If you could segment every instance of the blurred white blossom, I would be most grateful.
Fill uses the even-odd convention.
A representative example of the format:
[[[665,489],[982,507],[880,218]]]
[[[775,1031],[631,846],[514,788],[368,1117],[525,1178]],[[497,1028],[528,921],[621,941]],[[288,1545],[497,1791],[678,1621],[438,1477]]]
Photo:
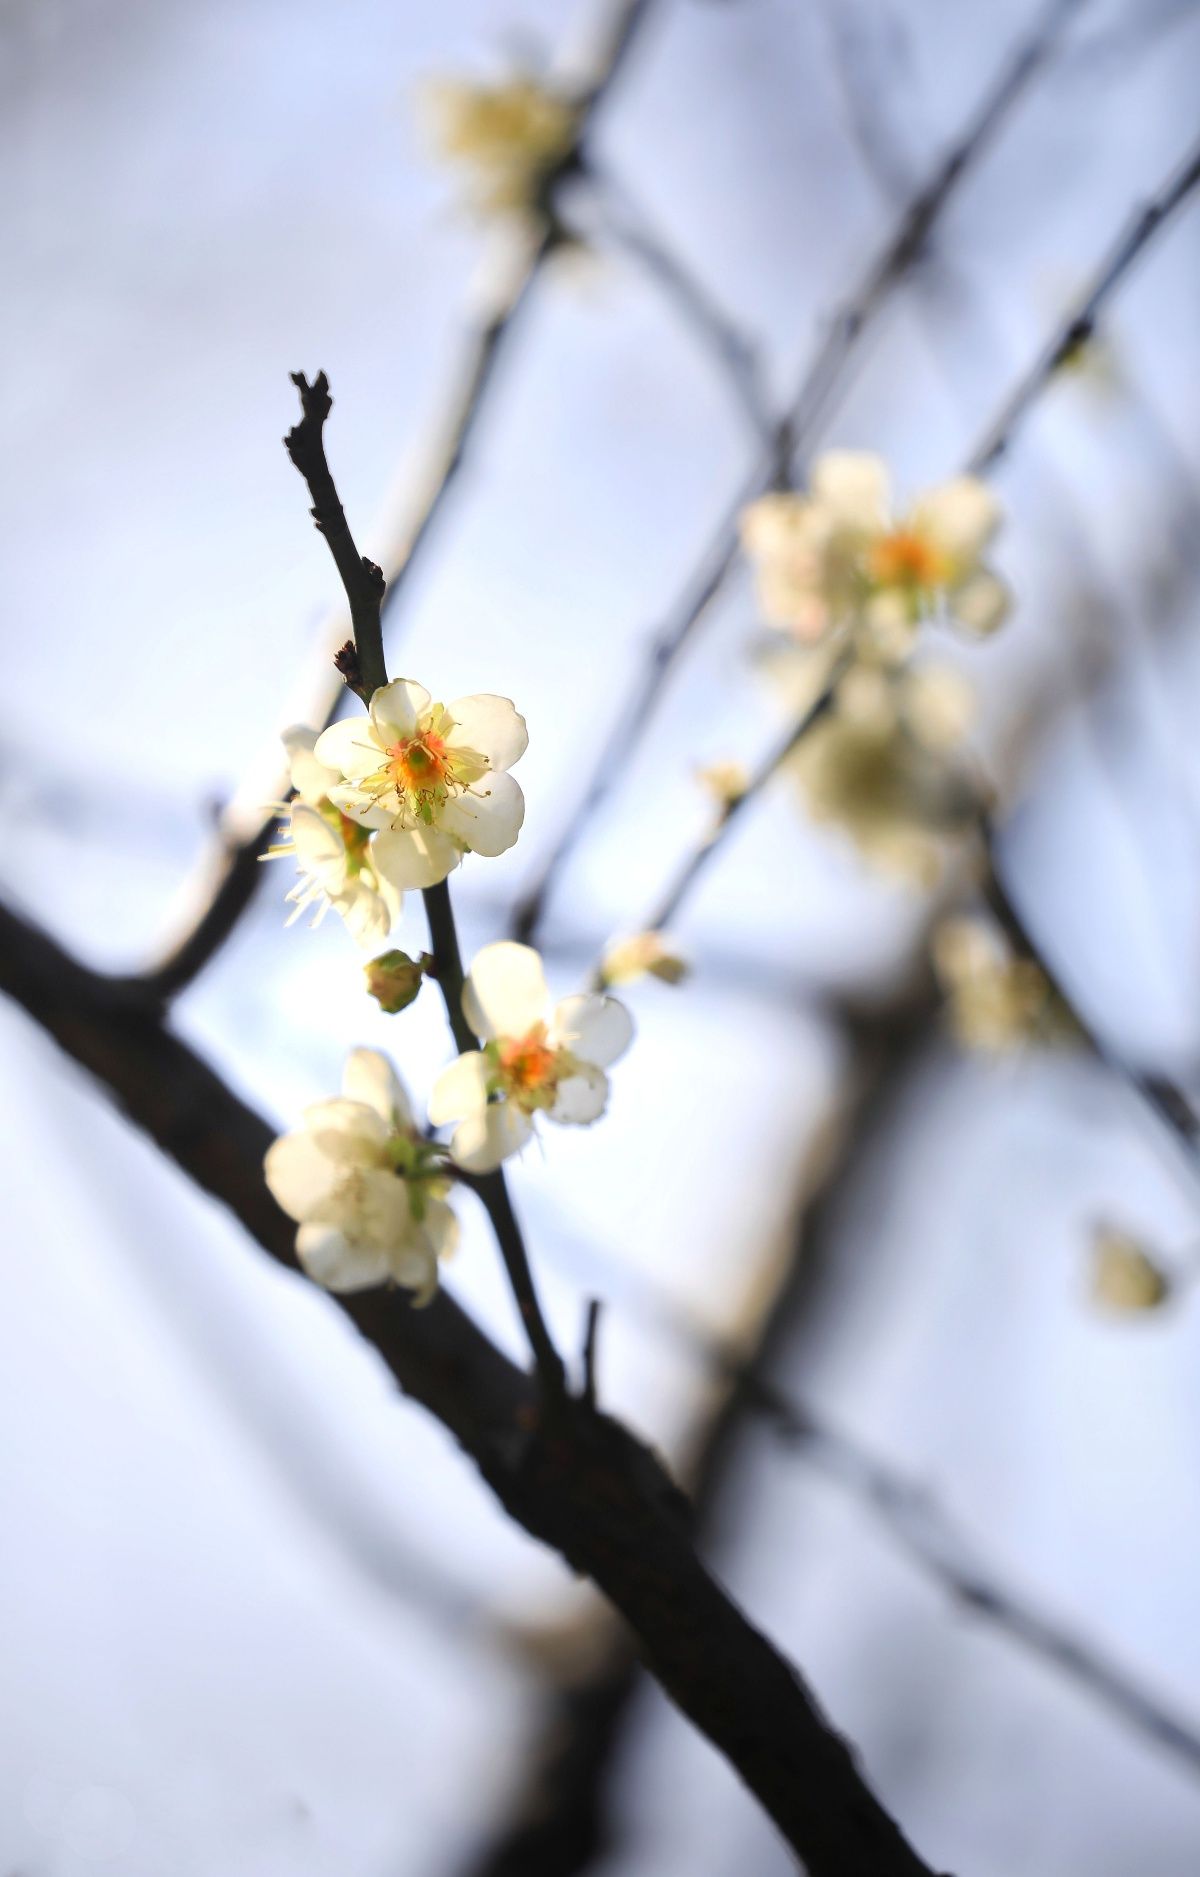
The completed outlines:
[[[599,973],[605,985],[617,985],[634,982],[647,974],[672,985],[680,984],[690,974],[690,966],[685,958],[656,931],[645,931],[614,942],[605,952]]]
[[[951,1022],[958,1040],[969,1049],[1001,1054],[1031,1042],[1065,1042],[1075,1034],[1070,1019],[1041,968],[1033,960],[1015,955],[1002,933],[990,920],[974,915],[954,915],[941,921],[933,937],[932,953],[936,975],[947,997]]]
[[[484,214],[536,213],[545,177],[569,154],[575,135],[578,114],[577,105],[527,72],[519,72],[495,85],[447,79],[427,85],[422,96],[429,137],[437,153],[457,166],[465,178],[469,205]]]
[[[530,1140],[537,1114],[568,1125],[588,1124],[604,1113],[610,1087],[605,1070],[627,1049],[632,1037],[632,1021],[621,1002],[601,994],[582,993],[551,1004],[540,955],[532,948],[505,940],[485,947],[474,959],[463,993],[463,1012],[472,1030],[483,1039],[483,1049],[462,1054],[437,1078],[428,1111],[434,1126],[458,1121],[451,1143],[452,1156],[466,1171],[489,1172]]]
[[[889,473],[882,459],[866,452],[832,451],[814,461],[807,494],[772,492],[753,503],[742,513],[742,544],[755,566],[760,607],[767,621],[810,643],[838,630],[856,633],[863,651],[888,661],[906,658],[922,621],[946,618],[972,637],[986,635],[1001,625],[1009,606],[1008,590],[982,559],[1000,521],[999,503],[982,481],[962,475],[930,490],[899,518],[891,513]]]
[[[415,1291],[418,1304],[428,1302],[437,1286],[437,1260],[454,1249],[459,1224],[443,1197],[449,1187],[438,1152],[416,1129],[408,1097],[385,1056],[371,1049],[356,1049],[347,1060],[340,1096],[307,1107],[302,1127],[275,1140],[265,1159],[266,1183],[279,1205],[299,1225],[295,1249],[308,1276],[332,1291],[349,1292],[393,1282]]]
[[[319,924],[332,906],[357,942],[368,949],[387,937],[402,908],[402,893],[376,864],[376,853],[368,830],[344,814],[330,798],[330,790],[341,781],[340,772],[321,763],[313,752],[318,733],[296,725],[283,734],[295,797],[291,803],[280,805],[284,824],[282,838],[270,847],[264,859],[294,858],[301,876],[286,896],[294,908],[286,923],[292,925],[309,907],[315,908],[312,924]]]

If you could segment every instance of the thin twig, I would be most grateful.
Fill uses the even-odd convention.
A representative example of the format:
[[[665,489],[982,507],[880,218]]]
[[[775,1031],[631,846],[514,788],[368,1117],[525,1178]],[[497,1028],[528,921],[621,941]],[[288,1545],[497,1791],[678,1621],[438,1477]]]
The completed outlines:
[[[871,328],[910,269],[922,259],[932,230],[951,196],[988,147],[1004,119],[1055,48],[1070,18],[1087,0],[1053,0],[1040,22],[1004,69],[924,188],[913,198],[887,242],[830,321],[786,411],[777,419],[765,457],[728,507],[679,600],[653,635],[631,690],[598,755],[581,796],[557,840],[515,908],[511,926],[513,936],[528,941],[536,935],[556,881],[630,761],[652,719],[670,672],[723,586],[738,554],[738,520],[748,501],[789,474],[795,455],[810,448],[815,430]]]
[[[655,1456],[619,1423],[574,1401],[546,1427],[537,1389],[443,1292],[419,1314],[382,1288],[333,1298],[375,1345],[403,1389],[429,1409],[465,1449],[512,1518],[595,1582],[629,1624],[647,1663],[673,1701],[730,1761],[814,1877],[933,1877],[861,1777],[846,1744],[828,1725],[796,1671],[750,1623],[699,1560],[690,1537],[687,1505]],[[47,933],[0,907],[0,985],[71,1057],[99,1079],[127,1115],[206,1191],[229,1207],[274,1259],[295,1269],[294,1228],[270,1198],[261,1165],[273,1132],[139,997],[74,960]]]
[[[531,248],[522,235],[503,269],[492,303],[466,342],[463,369],[432,441],[415,497],[408,489],[378,529],[384,584],[380,615],[385,620],[434,533],[474,438],[503,358],[507,356],[546,263],[560,247],[559,231],[551,219]],[[182,890],[178,932],[159,959],[139,974],[145,996],[165,1003],[180,993],[199,975],[233,933],[263,880],[258,860],[270,841],[276,813],[264,804],[283,798],[290,788],[285,770],[265,786],[258,774],[227,808],[217,839]],[[545,178],[544,197],[553,211],[559,185],[574,172],[596,118],[651,8],[652,0],[617,0],[601,24],[589,74],[576,94],[575,141]],[[318,729],[330,722],[340,706],[344,685],[332,662],[352,623],[340,605],[325,619],[316,635],[314,669],[302,718]]]

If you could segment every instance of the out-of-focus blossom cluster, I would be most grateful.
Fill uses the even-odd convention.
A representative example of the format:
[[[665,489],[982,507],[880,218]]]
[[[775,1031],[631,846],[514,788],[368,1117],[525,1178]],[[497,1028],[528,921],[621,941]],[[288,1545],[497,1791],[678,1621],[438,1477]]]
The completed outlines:
[[[1042,970],[1034,961],[1015,955],[1002,934],[992,923],[978,916],[957,915],[941,920],[934,935],[932,950],[935,971],[947,999],[949,1016],[956,1037],[967,1049],[1000,1054],[1028,1044],[1063,1044],[1075,1040],[1077,1033],[1071,1018]]]
[[[762,497],[743,511],[741,541],[755,569],[759,602],[766,621],[810,645],[831,634],[853,636],[859,655],[891,662],[908,657],[922,622],[948,621],[973,638],[989,634],[1003,622],[1009,607],[1008,590],[983,559],[1000,521],[1000,507],[985,483],[963,475],[930,490],[902,516],[892,513],[888,469],[880,457],[864,452],[832,451],[814,461],[807,493],[775,492]]]
[[[578,105],[525,71],[519,72],[499,83],[487,84],[448,79],[426,86],[424,97],[430,139],[437,153],[458,168],[464,177],[470,206],[481,214],[531,215],[541,210],[545,179],[567,158],[576,136]]]
[[[689,975],[690,967],[686,959],[658,931],[645,931],[616,941],[606,949],[600,968],[600,978],[605,986],[617,986],[632,983],[647,975],[672,985],[679,985]]]
[[[948,668],[896,669],[855,664],[837,684],[828,711],[802,736],[789,762],[813,819],[837,825],[870,861],[922,886],[933,885],[941,869],[947,840],[972,826],[980,807],[978,789],[956,752],[971,718],[970,689]]]

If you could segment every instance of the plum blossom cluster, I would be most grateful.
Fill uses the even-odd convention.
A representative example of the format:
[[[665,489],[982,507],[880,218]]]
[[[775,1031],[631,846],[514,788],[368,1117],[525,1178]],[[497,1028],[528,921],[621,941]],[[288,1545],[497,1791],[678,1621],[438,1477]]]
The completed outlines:
[[[606,1070],[623,1054],[632,1039],[632,1022],[622,1003],[604,994],[583,992],[552,1003],[539,954],[531,947],[503,940],[484,948],[475,958],[465,983],[462,1008],[468,1025],[482,1041],[482,1048],[461,1054],[440,1076],[430,1097],[430,1120],[436,1125],[457,1122],[449,1148],[455,1163],[476,1175],[491,1172],[528,1142],[540,1117],[565,1125],[586,1125],[598,1119],[607,1105],[609,1086]]]
[[[265,1157],[266,1184],[283,1210],[299,1225],[295,1245],[301,1266],[318,1283],[337,1292],[351,1292],[391,1282],[414,1291],[416,1303],[427,1303],[436,1289],[438,1261],[452,1250],[458,1238],[458,1221],[444,1198],[449,1186],[440,1152],[417,1129],[408,1095],[386,1058],[376,1050],[356,1049],[348,1057],[340,1096],[307,1107],[302,1127],[275,1140]]]
[[[367,716],[342,720],[320,734],[298,728],[285,733],[296,800],[287,808],[285,837],[270,850],[270,857],[293,857],[302,876],[287,897],[296,903],[292,920],[313,905],[317,923],[332,906],[364,947],[385,940],[400,911],[404,891],[427,888],[446,878],[468,851],[495,857],[513,845],[522,824],[525,800],[508,771],[527,748],[526,724],[509,699],[483,694],[466,696],[444,706],[412,680],[400,679],[374,692]]]
[[[789,763],[813,819],[837,826],[869,861],[916,884],[931,886],[940,874],[948,841],[973,826],[981,804],[978,791],[960,752],[971,717],[971,692],[957,674],[944,666],[891,668],[854,664],[836,687],[830,707],[800,741]]]
[[[537,211],[545,179],[571,150],[577,127],[577,105],[527,72],[518,72],[502,82],[491,85],[448,80],[426,87],[425,99],[431,139],[438,153],[458,167],[465,177],[470,206],[482,214],[528,214]]]
[[[807,493],[774,492],[752,503],[741,515],[741,543],[755,567],[759,602],[766,620],[808,645],[833,635],[853,636],[860,654],[888,661],[904,660],[911,651],[919,625],[930,620],[946,620],[971,637],[987,636],[1003,622],[1009,607],[1008,590],[983,559],[1000,521],[1000,507],[989,489],[975,477],[958,476],[924,493],[906,513],[893,512],[887,467],[879,457],[866,452],[830,451],[814,461]]]

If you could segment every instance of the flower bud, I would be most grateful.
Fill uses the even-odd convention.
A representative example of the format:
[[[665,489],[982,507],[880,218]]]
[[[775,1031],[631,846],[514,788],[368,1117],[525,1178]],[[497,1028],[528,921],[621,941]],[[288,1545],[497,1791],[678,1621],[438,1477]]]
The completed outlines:
[[[414,960],[401,950],[392,949],[369,962],[364,968],[368,991],[378,1002],[382,1010],[390,1014],[395,1014],[407,1008],[417,997],[430,960],[426,953],[418,960]]]
[[[1109,1224],[1100,1224],[1093,1231],[1091,1245],[1091,1294],[1094,1302],[1111,1312],[1123,1315],[1153,1311],[1165,1303],[1170,1293],[1170,1280],[1162,1266],[1140,1241],[1132,1235]]]
[[[690,966],[682,956],[667,945],[660,933],[645,931],[615,943],[605,954],[600,974],[605,987],[630,983],[645,975],[650,975],[672,985],[680,984],[689,974]]]

